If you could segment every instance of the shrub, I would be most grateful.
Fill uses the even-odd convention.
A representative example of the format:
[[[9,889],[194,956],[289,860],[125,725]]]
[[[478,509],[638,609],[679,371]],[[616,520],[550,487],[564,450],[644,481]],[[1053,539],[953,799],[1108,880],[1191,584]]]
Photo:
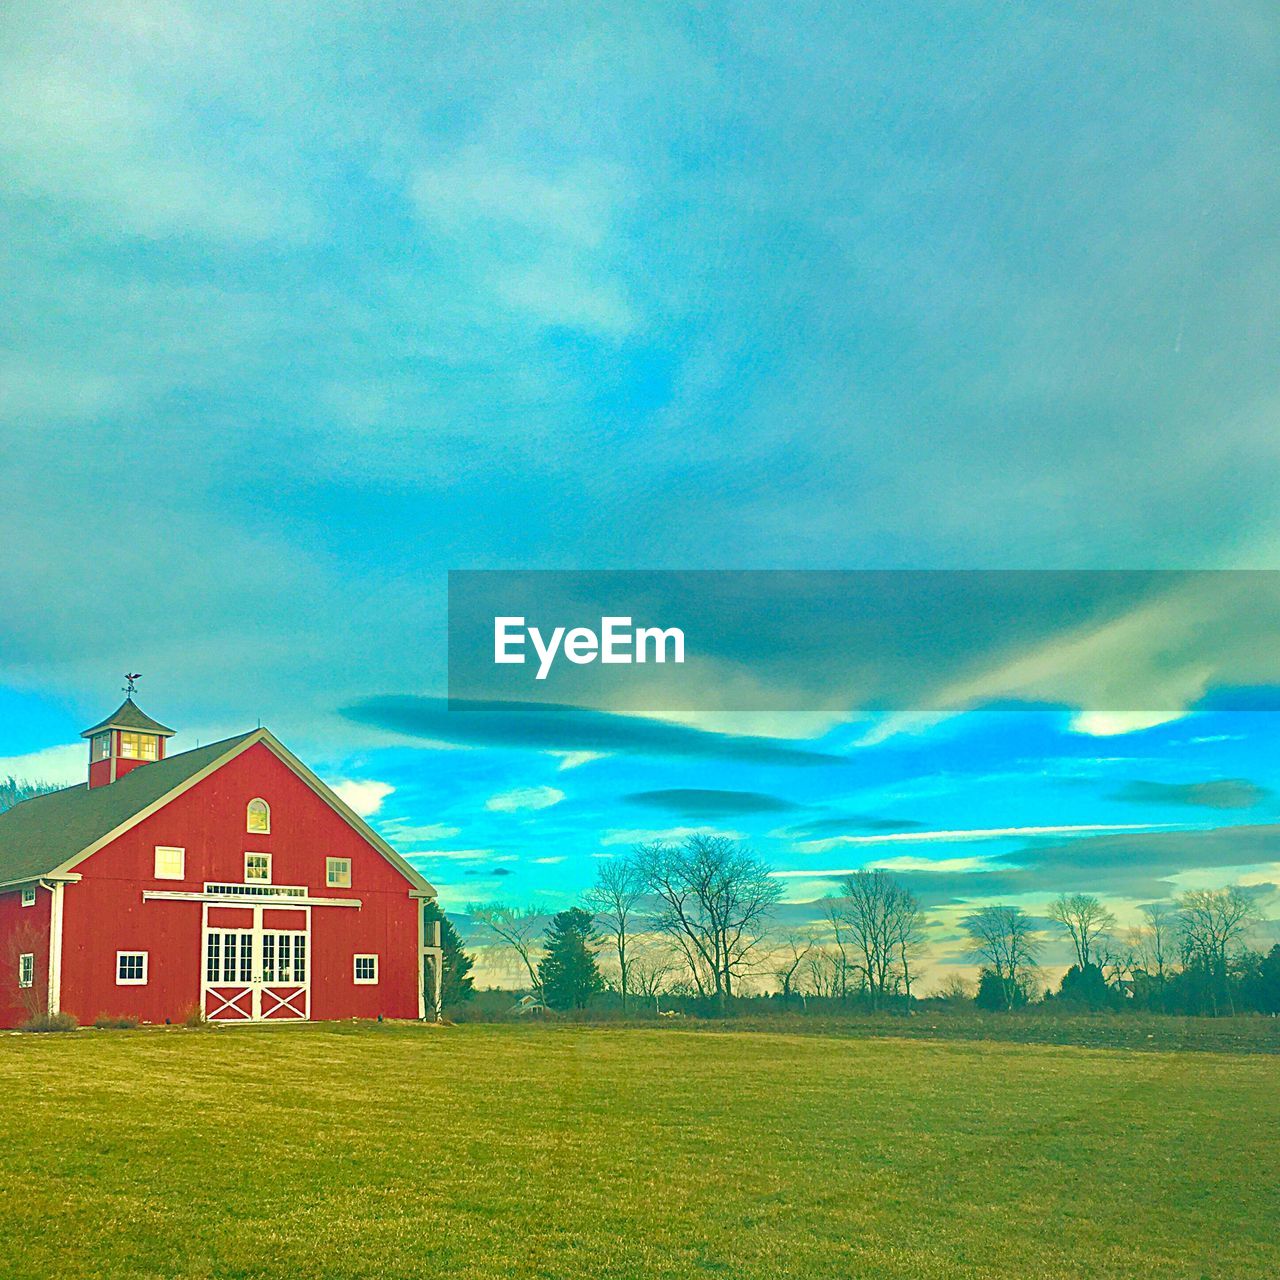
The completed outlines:
[[[60,1012],[55,1014],[41,1013],[31,1018],[24,1024],[22,1029],[31,1032],[57,1032],[74,1031],[79,1025],[77,1019],[69,1013]]]
[[[140,1024],[139,1020],[136,1016],[128,1015],[114,1017],[106,1014],[100,1014],[93,1023],[94,1027],[98,1029],[137,1029]]]
[[[200,1006],[194,1004],[187,1007],[182,1013],[181,1018],[182,1025],[190,1029],[198,1029],[205,1028],[209,1025]]]

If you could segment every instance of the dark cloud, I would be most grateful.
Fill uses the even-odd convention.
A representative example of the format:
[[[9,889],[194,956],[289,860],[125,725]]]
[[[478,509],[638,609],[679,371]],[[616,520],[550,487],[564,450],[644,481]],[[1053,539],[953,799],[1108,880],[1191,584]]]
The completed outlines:
[[[713,817],[729,815],[789,811],[802,807],[777,795],[748,791],[699,789],[665,789],[630,793],[621,797],[625,802],[669,811],[690,817]]]
[[[1178,891],[1174,877],[1185,871],[1257,866],[1280,861],[1280,823],[1199,830],[1089,836],[1048,843],[1035,842],[996,856],[986,868],[973,871],[920,868],[893,871],[894,877],[914,892],[926,906],[989,900],[1024,894],[1054,895],[1060,892],[1090,892],[1144,900],[1166,900]],[[825,877],[837,884],[840,876]]]
[[[810,838],[844,834],[853,834],[869,832],[903,832],[924,827],[924,823],[911,819],[850,814],[819,818],[788,828],[785,835],[797,838]]]
[[[1270,790],[1250,780],[1241,778],[1227,778],[1182,784],[1174,784],[1140,780],[1131,780],[1108,798],[1133,803],[1195,806],[1217,809],[1245,809],[1254,807],[1271,794]]]
[[[487,702],[391,695],[366,699],[344,710],[345,716],[359,723],[424,739],[482,746],[563,751],[588,751],[682,757],[730,759],[750,763],[799,766],[848,765],[845,757],[788,745],[784,740],[710,732],[651,718],[628,716],[564,705],[517,702]]]

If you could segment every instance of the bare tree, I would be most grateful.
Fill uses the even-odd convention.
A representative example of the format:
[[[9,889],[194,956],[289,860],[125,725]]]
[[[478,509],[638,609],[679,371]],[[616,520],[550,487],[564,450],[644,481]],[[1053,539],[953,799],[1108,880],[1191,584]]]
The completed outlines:
[[[658,899],[653,926],[672,941],[683,957],[699,996],[713,996],[725,1010],[736,982],[754,956],[766,930],[768,917],[781,892],[777,881],[770,876],[768,866],[735,841],[723,836],[693,835],[676,845],[660,843],[637,847],[636,858],[646,888]]]
[[[832,896],[826,900],[826,918],[831,931],[834,948],[828,958],[832,977],[830,996],[846,1001],[849,995],[850,976],[854,969],[849,952],[849,936],[843,918],[838,897]]]
[[[913,975],[913,961],[924,947],[926,919],[922,908],[913,894],[900,886],[896,886],[890,902],[891,942],[896,950],[901,976],[905,1007],[910,1012]]]
[[[542,986],[535,953],[540,935],[540,913],[532,906],[520,907],[499,903],[471,905],[468,910],[472,917],[490,930],[523,966],[527,973],[533,991],[541,997]]]
[[[638,904],[645,894],[645,885],[633,854],[614,859],[601,860],[598,864],[596,882],[587,895],[587,902],[611,937],[618,963],[619,987],[623,1011],[626,1012],[631,984],[629,947],[633,919]]]
[[[1202,970],[1208,980],[1208,988],[1214,1014],[1221,1012],[1220,1001],[1228,1014],[1235,1012],[1229,981],[1229,963],[1243,948],[1249,930],[1260,916],[1254,896],[1238,885],[1220,889],[1191,890],[1177,900],[1177,929],[1186,968]]]
[[[650,999],[655,999],[668,990],[670,977],[680,968],[678,958],[665,946],[648,945],[642,948],[634,948],[629,963],[629,976],[634,994]]]
[[[923,915],[917,900],[882,869],[856,871],[841,882],[841,894],[828,901],[829,918],[843,928],[854,956],[853,964],[862,973],[873,1011],[881,1008],[886,998],[898,990],[905,990],[909,1003],[912,959],[923,943]]]
[[[1082,971],[1092,963],[1100,965],[1107,938],[1116,925],[1115,915],[1093,895],[1077,893],[1072,895],[1060,894],[1050,905],[1048,911],[1049,918],[1060,924],[1070,937],[1075,953],[1077,966]]]
[[[1020,907],[1009,905],[990,905],[979,909],[964,919],[963,924],[971,940],[973,954],[985,963],[1000,985],[1006,1008],[1012,1008],[1030,984],[1041,944],[1033,922]]]
[[[814,949],[813,939],[792,931],[782,941],[772,954],[770,969],[777,982],[785,1006],[793,994],[802,994],[803,979],[798,980],[797,975]]]
[[[968,1003],[973,999],[974,991],[972,983],[957,974],[951,974],[933,994],[933,998],[957,1005]]]
[[[27,986],[20,986],[21,958],[24,954],[38,957],[42,938],[38,930],[25,922],[11,929],[4,948],[3,962],[17,991],[17,998],[29,1022],[48,1012],[47,966],[41,966],[33,963],[31,984]]]

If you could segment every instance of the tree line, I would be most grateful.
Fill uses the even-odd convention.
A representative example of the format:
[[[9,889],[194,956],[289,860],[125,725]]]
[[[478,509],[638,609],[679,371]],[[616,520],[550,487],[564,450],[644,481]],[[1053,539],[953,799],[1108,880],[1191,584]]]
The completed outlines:
[[[777,924],[781,884],[748,847],[728,837],[698,834],[680,841],[643,844],[617,858],[602,860],[583,902],[550,918],[534,907],[500,903],[472,906],[469,911],[493,943],[505,950],[538,1000],[553,1009],[581,1008],[607,989],[625,1013],[640,1001],[683,999],[714,1012],[727,1013],[740,996],[769,985],[786,1006],[908,1011],[919,999],[930,921],[917,896],[887,870],[871,868],[846,875],[823,903],[820,921],[788,931]],[[1157,1012],[1223,1015],[1246,1011],[1280,1013],[1280,944],[1264,956],[1249,944],[1262,917],[1253,893],[1236,887],[1189,890],[1171,902],[1143,905],[1137,925],[1121,930],[1112,911],[1095,894],[1060,894],[1036,917],[1017,904],[976,907],[961,919],[963,957],[979,969],[976,985],[954,977],[934,991],[934,996],[991,1010],[1014,1010],[1040,1001],[1069,1008],[1132,1008]],[[1073,962],[1056,988],[1044,989],[1041,959],[1054,935],[1070,944]]]

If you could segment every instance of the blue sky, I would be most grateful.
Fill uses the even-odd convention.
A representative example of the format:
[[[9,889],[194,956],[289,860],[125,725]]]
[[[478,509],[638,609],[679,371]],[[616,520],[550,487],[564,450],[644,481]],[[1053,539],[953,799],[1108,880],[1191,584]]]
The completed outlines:
[[[838,716],[699,717],[682,746],[638,726],[591,760],[580,745],[424,740],[346,714],[369,699],[442,695],[446,572],[450,568],[1271,568],[1277,561],[1278,466],[1277,25],[1268,5],[1191,5],[1144,19],[1086,8],[758,6],[303,5],[285,22],[262,5],[15,4],[0,17],[0,546],[0,757],[23,770],[66,768],[69,756],[41,756],[111,708],[123,670],[144,671],[142,703],[194,744],[263,720],[330,777],[361,784],[368,811],[440,884],[448,906],[498,894],[565,902],[630,834],[707,825],[744,834],[783,871],[857,866],[862,858],[982,859],[1103,866],[1119,903],[1159,888],[1135,863],[1185,877],[1271,874],[1275,733],[1269,714],[1204,711],[1106,737],[1067,711],[968,714],[872,740]],[[749,733],[847,758],[812,768],[751,760],[712,733]],[[896,827],[850,825],[822,850],[799,827],[849,816]],[[1041,834],[925,840],[924,832],[1030,828]],[[1256,792],[1155,791],[1224,779],[1245,779]],[[1257,685],[1273,678],[1237,652],[1227,667]],[[986,888],[1047,893],[1051,874]],[[787,878],[797,901],[823,891],[820,879]],[[738,800],[651,793],[749,792]],[[1151,832],[1043,831],[1109,825]]]

